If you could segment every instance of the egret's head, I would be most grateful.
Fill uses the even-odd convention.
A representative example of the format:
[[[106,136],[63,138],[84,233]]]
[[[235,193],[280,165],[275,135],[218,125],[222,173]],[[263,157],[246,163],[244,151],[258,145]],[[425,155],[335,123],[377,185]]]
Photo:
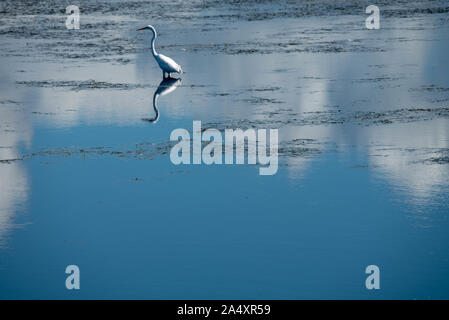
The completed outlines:
[[[136,30],[139,31],[149,29],[153,31],[155,31],[154,27],[150,25],[146,25],[148,26],[145,26],[141,28],[140,28]]]

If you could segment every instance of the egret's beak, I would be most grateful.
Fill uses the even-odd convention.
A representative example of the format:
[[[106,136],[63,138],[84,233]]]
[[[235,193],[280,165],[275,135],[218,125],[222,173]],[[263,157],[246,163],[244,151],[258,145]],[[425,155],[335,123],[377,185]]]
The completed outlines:
[[[138,31],[142,30],[147,29],[147,26],[140,28],[135,31]]]

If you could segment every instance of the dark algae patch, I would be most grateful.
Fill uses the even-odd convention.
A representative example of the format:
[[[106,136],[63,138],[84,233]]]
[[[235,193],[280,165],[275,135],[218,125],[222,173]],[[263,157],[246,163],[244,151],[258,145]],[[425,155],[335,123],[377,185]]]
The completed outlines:
[[[129,90],[143,88],[149,88],[156,87],[153,85],[138,84],[120,83],[112,83],[100,81],[96,81],[91,79],[84,81],[58,81],[54,80],[34,81],[16,81],[16,84],[30,86],[28,87],[51,88],[67,88],[76,91],[86,90],[93,89],[106,89],[125,90]]]

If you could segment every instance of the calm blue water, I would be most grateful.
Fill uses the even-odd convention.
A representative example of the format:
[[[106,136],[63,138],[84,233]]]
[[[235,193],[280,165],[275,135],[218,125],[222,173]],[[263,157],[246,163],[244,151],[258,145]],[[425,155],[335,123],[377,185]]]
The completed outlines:
[[[48,21],[39,12],[47,12],[37,5],[1,17],[0,41],[5,49],[0,56],[2,77],[0,84],[0,264],[0,299],[133,299],[449,299],[449,167],[448,72],[449,26],[446,13],[422,13],[414,8],[425,8],[425,2],[416,1],[400,7],[388,6],[379,31],[364,30],[363,6],[350,3],[333,16],[319,10],[333,9],[331,4],[310,8],[302,19],[286,14],[297,7],[247,4],[261,15],[276,7],[279,16],[264,18],[232,14],[244,9],[213,2],[209,9],[194,1],[185,4],[188,15],[159,16],[144,5],[143,13],[132,6],[96,1],[85,4],[85,25],[81,24],[80,33],[59,35],[65,25],[50,11]],[[206,127],[279,128],[280,143],[296,147],[280,151],[278,174],[260,177],[258,165],[173,165],[170,160],[168,139],[172,130],[183,127],[192,132],[192,120],[201,120]],[[170,93],[159,97],[159,120],[153,124],[140,119],[154,116],[152,98],[162,78],[148,49],[149,35],[133,32],[137,27],[152,22],[160,32],[155,45],[183,66],[182,83]],[[66,290],[65,267],[72,264],[80,266],[81,290]],[[380,290],[365,289],[365,267],[372,264],[380,266]],[[30,20],[32,15],[47,26],[35,34],[26,28],[15,29],[13,22]],[[104,42],[96,39],[99,26],[104,28]],[[10,2],[5,2],[3,10],[16,10]],[[63,44],[69,37],[76,45]],[[444,1],[437,1],[434,6],[444,6]],[[297,138],[306,143],[297,146]],[[297,9],[306,10],[304,2]]]

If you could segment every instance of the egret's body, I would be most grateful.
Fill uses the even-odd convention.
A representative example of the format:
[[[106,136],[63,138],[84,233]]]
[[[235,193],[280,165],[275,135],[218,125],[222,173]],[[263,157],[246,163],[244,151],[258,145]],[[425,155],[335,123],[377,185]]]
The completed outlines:
[[[170,77],[170,73],[182,73],[182,69],[179,64],[178,64],[172,59],[164,55],[156,53],[154,42],[155,44],[155,39],[157,38],[157,34],[155,29],[153,26],[149,25],[144,27],[137,29],[138,31],[148,29],[152,31],[153,35],[151,42],[151,47],[152,53],[155,59],[159,66],[162,70],[164,79],[165,77],[165,73],[167,73],[169,78]]]

